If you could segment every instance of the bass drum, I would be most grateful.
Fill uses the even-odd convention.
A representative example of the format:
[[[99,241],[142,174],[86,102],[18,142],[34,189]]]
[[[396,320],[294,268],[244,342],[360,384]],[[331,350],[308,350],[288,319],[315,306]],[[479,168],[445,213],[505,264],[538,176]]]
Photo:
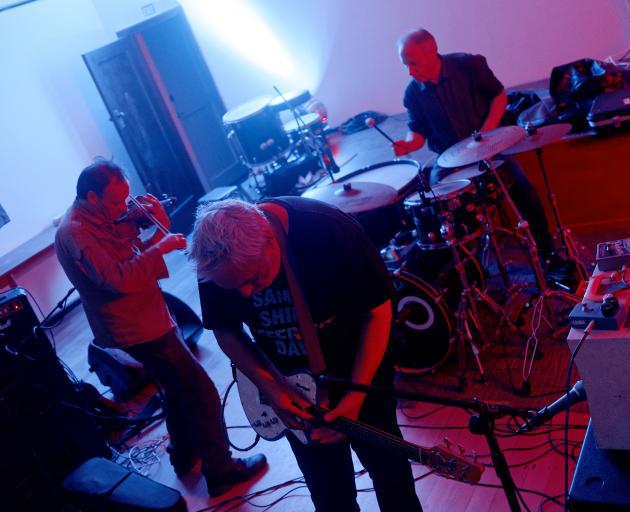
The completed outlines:
[[[450,353],[455,326],[455,316],[463,287],[460,279],[455,270],[450,249],[425,251],[416,247],[411,250],[403,271],[393,275],[394,288],[393,303],[394,316],[390,338],[390,349],[396,370],[403,373],[426,373],[434,370],[444,362]],[[466,250],[464,246],[460,246],[461,257],[465,260],[465,268],[468,279],[482,290],[485,286],[484,271],[475,257]]]

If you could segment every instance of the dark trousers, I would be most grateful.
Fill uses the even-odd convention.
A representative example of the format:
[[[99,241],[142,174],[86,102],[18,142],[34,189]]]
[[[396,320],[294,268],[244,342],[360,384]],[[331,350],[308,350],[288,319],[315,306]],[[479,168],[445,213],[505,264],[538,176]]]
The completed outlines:
[[[354,450],[371,477],[381,512],[422,512],[416,493],[410,465],[406,457],[391,452],[380,447],[376,447],[364,442],[346,441],[333,444],[320,444],[304,445],[290,433],[287,437],[309,489],[316,512],[356,512],[360,510],[356,500],[357,493],[350,447]],[[369,398],[365,401],[359,420],[387,432],[402,438],[397,422],[395,400],[386,398]]]
[[[225,432],[221,420],[221,403],[216,387],[206,372],[182,340],[180,330],[176,328],[156,340],[126,348],[127,352],[144,365],[147,370],[162,388],[165,396],[166,425],[171,438],[172,447],[181,453],[199,456],[202,461],[202,472],[207,475],[219,473],[231,464],[231,455]]]
[[[514,157],[506,156],[499,156],[505,162],[498,170],[501,177],[505,184],[512,199],[523,218],[528,221],[532,235],[537,246],[542,259],[547,259],[553,250],[553,245],[548,222],[539,194],[527,177],[524,170]],[[434,184],[458,169],[448,169],[435,166],[430,172],[430,185]]]

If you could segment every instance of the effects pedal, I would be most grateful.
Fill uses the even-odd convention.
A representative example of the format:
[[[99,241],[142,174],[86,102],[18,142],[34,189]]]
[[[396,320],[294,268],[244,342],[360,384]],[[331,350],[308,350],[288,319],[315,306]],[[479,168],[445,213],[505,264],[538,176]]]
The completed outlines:
[[[619,302],[617,298],[610,294],[604,297],[603,301],[599,302],[585,299],[580,303],[575,305],[569,316],[570,323],[573,328],[585,328],[593,319],[595,322],[594,329],[615,330],[622,328],[625,323],[628,311],[627,305]]]
[[[622,265],[630,261],[630,238],[625,239],[610,241],[597,244],[596,259],[597,265],[599,269],[604,271],[611,270],[620,269]]]

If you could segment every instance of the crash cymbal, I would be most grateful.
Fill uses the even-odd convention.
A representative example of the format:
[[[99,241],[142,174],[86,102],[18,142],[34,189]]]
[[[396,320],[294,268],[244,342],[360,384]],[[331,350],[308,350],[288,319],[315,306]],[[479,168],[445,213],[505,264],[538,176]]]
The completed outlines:
[[[525,136],[525,132],[521,127],[515,126],[505,126],[487,132],[476,134],[461,141],[450,147],[439,156],[437,162],[440,167],[448,168],[464,166],[476,162],[490,158],[495,155],[512,146]]]
[[[302,196],[319,200],[333,205],[345,212],[350,214],[365,212],[373,210],[395,203],[397,196],[397,192],[392,186],[374,182],[358,182],[354,181],[345,183],[335,183],[306,191]]]
[[[524,128],[525,133],[525,137],[512,146],[502,152],[503,154],[508,155],[524,152],[540,148],[548,144],[559,140],[571,130],[572,125],[568,123],[559,123],[536,128]]]

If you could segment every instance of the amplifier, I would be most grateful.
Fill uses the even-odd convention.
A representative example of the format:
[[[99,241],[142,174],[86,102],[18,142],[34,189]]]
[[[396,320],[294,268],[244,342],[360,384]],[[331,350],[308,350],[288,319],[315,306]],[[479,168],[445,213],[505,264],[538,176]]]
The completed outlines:
[[[597,326],[585,340],[575,360],[586,391],[592,422],[593,434],[599,448],[606,449],[630,450],[630,438],[627,427],[630,423],[630,375],[627,364],[630,359],[630,327],[626,313],[630,302],[630,288],[626,285],[627,277],[619,272],[603,272],[597,267],[590,279],[585,295],[584,302],[590,304],[601,301],[600,309],[593,309],[591,316],[585,316],[582,311],[580,319],[583,325],[588,320],[595,320]],[[583,335],[583,329],[575,327],[579,324],[572,321],[573,325],[567,338],[569,349],[574,352],[579,341]],[[600,314],[607,295],[612,295],[619,305],[616,313],[610,317]]]
[[[27,342],[28,338],[32,336],[34,327],[39,326],[39,321],[28,301],[26,290],[18,287],[7,291],[0,294],[0,348],[4,349],[5,345],[14,345]]]
[[[570,512],[618,512],[630,510],[630,453],[621,451],[603,450],[596,446],[591,423],[589,423],[572,482],[567,503]]]

